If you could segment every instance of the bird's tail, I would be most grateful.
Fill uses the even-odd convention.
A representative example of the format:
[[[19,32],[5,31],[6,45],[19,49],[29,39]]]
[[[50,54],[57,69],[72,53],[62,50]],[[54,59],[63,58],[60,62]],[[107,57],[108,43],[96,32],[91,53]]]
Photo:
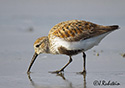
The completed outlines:
[[[106,26],[99,25],[98,27],[100,30],[98,31],[108,32],[113,31],[120,28],[119,27],[118,25]]]
[[[113,26],[109,26],[112,30],[119,29],[119,26],[117,25],[111,25]]]

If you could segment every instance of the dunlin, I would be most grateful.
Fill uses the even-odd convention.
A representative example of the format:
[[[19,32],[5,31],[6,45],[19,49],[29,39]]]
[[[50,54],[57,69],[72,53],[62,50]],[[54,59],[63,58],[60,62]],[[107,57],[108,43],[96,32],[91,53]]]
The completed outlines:
[[[89,48],[90,49],[96,45],[98,45],[101,40],[107,35],[113,31],[119,28],[118,25],[106,26],[100,25],[94,24],[96,23],[89,22],[82,20],[69,20],[71,21],[67,21],[56,24],[49,32],[48,36],[45,36],[37,39],[34,44],[35,54],[34,54],[29,67],[27,73],[30,73],[30,70],[34,62],[38,55],[42,53],[55,54],[64,54],[69,56],[69,61],[64,67],[59,70],[52,72],[53,73],[59,73],[63,71],[72,61],[72,56],[81,53],[83,53],[83,62],[84,60],[83,67],[83,71],[80,73],[86,73],[86,57],[85,50],[86,52]]]

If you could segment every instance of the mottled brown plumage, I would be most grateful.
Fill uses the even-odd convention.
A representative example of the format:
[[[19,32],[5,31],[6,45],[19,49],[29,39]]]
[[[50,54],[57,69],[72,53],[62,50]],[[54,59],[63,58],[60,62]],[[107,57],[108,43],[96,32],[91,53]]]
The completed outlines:
[[[73,42],[74,41],[78,41],[82,39],[82,40],[97,36],[116,29],[119,27],[117,25],[116,28],[112,28],[111,26],[103,26],[99,25],[89,22],[81,20],[71,20],[69,21],[62,22],[58,24],[57,24],[51,29],[49,33],[49,37],[54,36],[61,38],[65,39],[64,40]]]

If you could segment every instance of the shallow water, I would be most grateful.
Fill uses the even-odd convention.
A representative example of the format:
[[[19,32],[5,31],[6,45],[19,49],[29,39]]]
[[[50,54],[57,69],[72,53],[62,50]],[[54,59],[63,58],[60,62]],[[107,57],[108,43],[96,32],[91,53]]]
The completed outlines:
[[[125,88],[125,58],[120,55],[125,53],[125,39],[124,41],[125,35],[125,30],[124,22],[125,24],[124,0],[97,0],[89,1],[77,0],[77,2],[74,0],[61,1],[57,0],[50,1],[48,0],[32,0],[28,1],[24,0],[18,0],[18,2],[15,0],[8,1],[6,0],[1,0],[0,3],[0,88],[58,88],[105,88],[103,87],[110,88],[110,87],[117,88]],[[86,76],[76,74],[76,72],[82,71],[82,55],[80,54],[73,57],[73,61],[65,70],[64,75],[51,74],[47,71],[53,71],[59,69],[63,66],[68,62],[69,57],[62,55],[54,55],[42,54],[38,57],[31,70],[32,72],[29,78],[26,72],[29,66],[33,53],[34,53],[33,46],[34,41],[39,37],[43,36],[48,34],[49,30],[56,24],[63,21],[72,19],[77,19],[81,20],[82,19],[100,24],[107,25],[117,24],[120,25],[120,29],[113,32],[103,39],[99,45],[86,52],[87,56],[87,72]],[[115,84],[121,84],[119,85],[96,85],[95,83],[96,81],[101,82],[105,81],[106,82],[115,82]]]

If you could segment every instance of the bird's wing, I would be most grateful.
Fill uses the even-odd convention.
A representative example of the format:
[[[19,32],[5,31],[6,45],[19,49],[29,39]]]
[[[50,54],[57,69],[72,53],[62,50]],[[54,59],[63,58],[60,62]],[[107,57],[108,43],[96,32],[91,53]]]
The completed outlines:
[[[53,36],[58,37],[65,40],[66,41],[72,41],[70,42],[83,40],[100,35],[113,30],[117,29],[118,27],[117,25],[111,26],[105,26],[99,25],[89,22],[81,20],[72,20],[68,21],[62,22],[58,24],[57,24],[51,29],[49,33],[49,37]]]

